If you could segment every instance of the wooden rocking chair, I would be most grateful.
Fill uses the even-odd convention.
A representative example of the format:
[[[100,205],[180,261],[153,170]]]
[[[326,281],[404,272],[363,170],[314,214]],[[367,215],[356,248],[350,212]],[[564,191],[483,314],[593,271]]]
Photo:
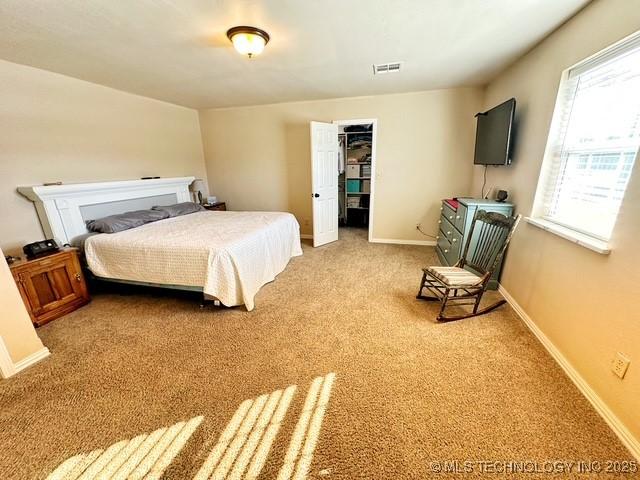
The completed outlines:
[[[499,213],[479,210],[475,215],[462,256],[453,267],[431,266],[423,269],[423,275],[418,294],[416,298],[428,301],[438,301],[442,303],[437,321],[452,321],[482,315],[491,311],[507,302],[504,299],[479,310],[480,302],[494,271],[503,255],[520,220],[521,214],[514,217],[507,217]],[[444,313],[447,307],[462,306],[466,305],[474,306],[471,313],[452,316],[448,316]],[[423,295],[423,289],[428,289],[432,296]],[[472,241],[475,246],[470,254],[469,250]],[[466,266],[475,272],[468,271]]]

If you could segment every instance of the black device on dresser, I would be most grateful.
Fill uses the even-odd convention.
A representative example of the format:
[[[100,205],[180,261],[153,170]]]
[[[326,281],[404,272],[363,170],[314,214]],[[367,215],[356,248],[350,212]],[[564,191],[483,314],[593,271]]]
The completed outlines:
[[[23,247],[24,252],[29,259],[35,258],[52,253],[59,251],[59,247],[56,242],[52,239],[48,239],[39,241],[28,244]]]

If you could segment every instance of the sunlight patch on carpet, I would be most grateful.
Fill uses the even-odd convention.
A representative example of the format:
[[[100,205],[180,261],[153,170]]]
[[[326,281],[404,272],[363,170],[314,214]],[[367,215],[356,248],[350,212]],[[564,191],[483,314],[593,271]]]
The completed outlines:
[[[257,478],[264,465],[272,444],[280,428],[297,387],[292,385],[283,390],[278,390],[271,393],[262,395],[254,399],[246,400],[240,405],[202,466],[193,480],[219,479],[253,479]]]
[[[284,463],[278,475],[277,480],[302,480],[307,478],[323,420],[329,400],[333,383],[335,379],[335,373],[330,373],[324,377],[318,377],[313,380],[305,401],[302,412],[291,439]]]
[[[149,434],[142,434],[130,440],[122,440],[104,449],[98,449],[88,453],[76,455],[63,462],[48,476],[46,480],[100,480],[143,479],[148,480],[159,479],[170,464],[184,446],[203,420],[202,415],[186,421],[179,422],[167,428],[160,428]]]
[[[291,385],[286,388],[243,401],[239,406],[195,476],[193,480],[255,480],[259,477],[294,396],[297,386]],[[120,441],[106,448],[76,455],[64,461],[48,476],[48,480],[159,480],[174,459],[184,447],[203,420],[202,415],[131,439]],[[292,435],[283,465],[279,471],[278,480],[303,480],[307,478],[335,378],[335,373],[330,373],[323,377],[317,377],[312,381],[299,418]]]

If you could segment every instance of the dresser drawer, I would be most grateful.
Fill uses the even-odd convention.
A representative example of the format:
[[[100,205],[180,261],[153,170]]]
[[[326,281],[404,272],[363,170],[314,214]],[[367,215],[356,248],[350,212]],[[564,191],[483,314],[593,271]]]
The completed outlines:
[[[467,215],[467,206],[459,202],[459,206],[455,214],[454,225],[460,232],[464,233],[465,223]]]
[[[454,234],[456,230],[451,222],[449,222],[443,215],[441,218],[440,227],[441,231],[444,235],[450,242],[454,238]]]
[[[455,252],[456,261],[461,257],[463,235],[456,229],[454,229],[449,239],[452,247],[452,252]]]
[[[447,238],[442,235],[441,234],[437,240],[437,248],[440,252],[442,256],[446,259],[446,264],[450,266],[455,264],[458,260],[459,256],[459,246],[455,243],[452,244]]]
[[[448,261],[448,254],[450,253],[451,249],[451,244],[444,235],[441,234],[437,239],[437,247],[447,259]]]
[[[447,202],[443,202],[442,212],[442,216],[444,216],[449,222],[453,223],[455,220],[456,212]]]
[[[460,231],[456,228],[445,218],[441,216],[441,221],[440,226],[441,230],[440,234],[446,238],[450,244],[451,248],[452,256],[455,256],[455,262],[460,258],[461,254],[463,235]]]

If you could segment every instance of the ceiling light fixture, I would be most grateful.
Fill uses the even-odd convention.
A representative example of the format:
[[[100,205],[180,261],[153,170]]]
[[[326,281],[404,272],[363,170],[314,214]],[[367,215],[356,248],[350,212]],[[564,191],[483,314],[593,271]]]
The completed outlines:
[[[269,42],[270,38],[268,33],[255,27],[245,26],[237,26],[227,30],[227,36],[233,44],[235,49],[241,54],[246,55],[250,58],[261,53],[264,49],[265,45]]]

